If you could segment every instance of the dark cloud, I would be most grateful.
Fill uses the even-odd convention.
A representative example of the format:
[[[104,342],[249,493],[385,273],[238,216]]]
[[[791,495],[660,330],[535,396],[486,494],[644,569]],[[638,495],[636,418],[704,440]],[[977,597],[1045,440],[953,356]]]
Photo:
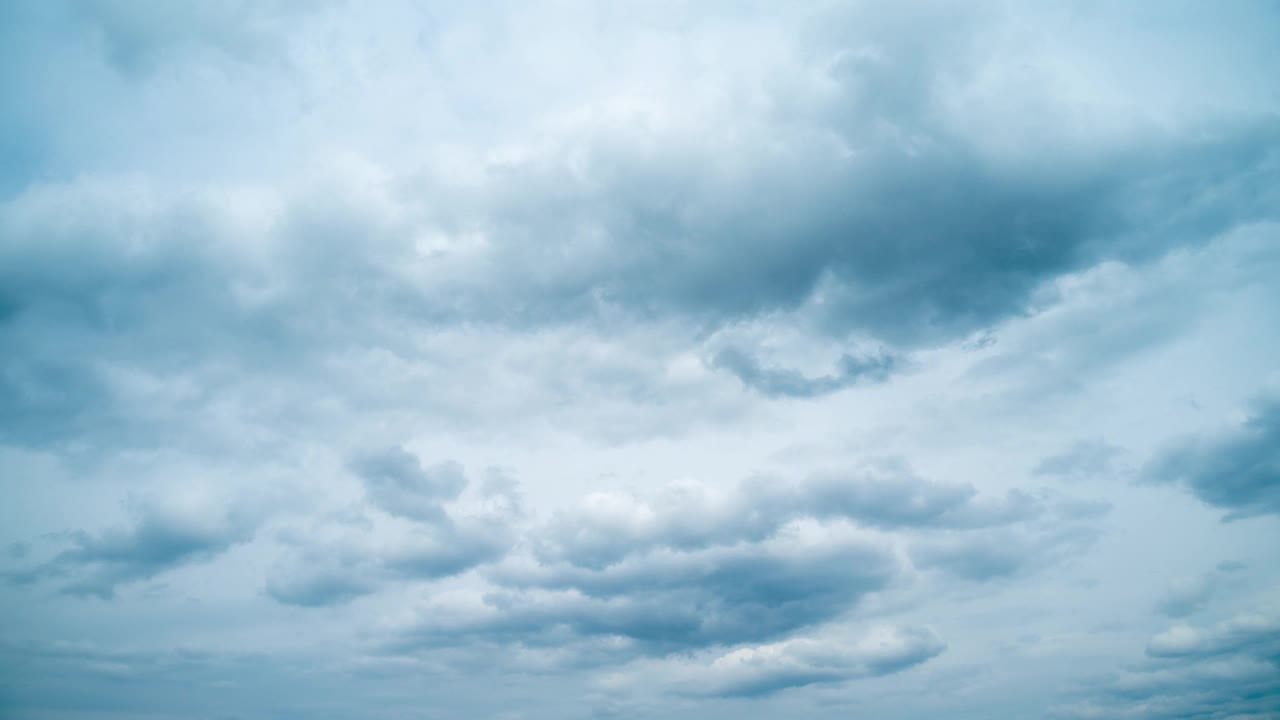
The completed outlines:
[[[515,315],[524,324],[590,313],[602,303],[642,315],[685,315],[713,325],[814,304],[814,321],[836,336],[857,331],[899,346],[928,346],[954,339],[1028,310],[1033,293],[1045,280],[1108,259],[1136,259],[1164,253],[1169,236],[1153,247],[1148,224],[1170,225],[1151,211],[1176,205],[1176,197],[1207,196],[1212,186],[1200,176],[1174,171],[1193,163],[1224,182],[1276,172],[1267,159],[1277,149],[1275,134],[1251,132],[1210,147],[1192,140],[1148,153],[1149,157],[1054,175],[1045,169],[1010,170],[993,168],[968,142],[924,117],[892,118],[929,138],[924,144],[867,146],[867,138],[851,138],[856,158],[843,160],[819,139],[847,133],[834,113],[789,138],[795,145],[782,155],[750,160],[738,178],[701,177],[702,169],[722,164],[708,149],[690,148],[698,160],[665,166],[611,147],[590,150],[612,169],[606,186],[589,186],[551,159],[548,166],[514,168],[501,176],[499,196],[520,198],[518,208],[492,207],[495,252],[510,259],[459,277],[468,284],[501,267],[542,267],[537,286],[513,274],[506,278],[502,293],[479,299],[483,286],[459,287],[455,291],[477,296],[476,314]],[[1272,217],[1266,193],[1241,185],[1228,213],[1219,207],[1187,208],[1173,237],[1199,243],[1241,219]],[[576,225],[604,223],[609,246],[585,248],[573,264],[550,264],[546,253],[529,245],[528,222],[575,248]],[[731,354],[723,360],[726,369],[760,379],[778,392],[814,393],[832,385],[818,378],[813,386],[788,372],[754,368],[750,359]],[[543,198],[549,215],[528,216],[526,193]],[[660,186],[698,188],[690,193],[643,194]],[[744,204],[726,203],[728,195],[768,199]]]
[[[817,377],[808,377],[795,370],[765,367],[745,352],[736,348],[727,348],[717,353],[711,362],[713,366],[733,374],[748,388],[770,397],[815,397],[836,392],[862,382],[876,383],[884,381],[897,367],[899,362],[894,356],[884,355],[857,357],[846,354],[841,356],[836,373]]]
[[[1053,717],[1074,719],[1093,718],[1147,718],[1166,720],[1249,718],[1273,717],[1280,712],[1280,622],[1270,613],[1241,614],[1214,627],[1176,626],[1150,639],[1146,662],[1097,683],[1080,693],[1080,700],[1055,709]]]
[[[1228,511],[1226,519],[1231,520],[1266,514],[1280,514],[1280,399],[1264,397],[1254,401],[1244,422],[1234,430],[1210,437],[1188,438],[1153,458],[1144,469],[1143,475],[1150,482],[1182,486],[1205,503]]]

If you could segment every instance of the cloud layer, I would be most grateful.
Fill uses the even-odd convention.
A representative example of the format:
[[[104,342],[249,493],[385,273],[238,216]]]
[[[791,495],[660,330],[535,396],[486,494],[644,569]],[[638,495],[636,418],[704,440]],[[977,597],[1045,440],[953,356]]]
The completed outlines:
[[[1273,4],[802,3],[401,2],[51,1],[0,6],[0,610],[0,716],[43,718],[560,718],[1079,717],[1249,718],[1275,715],[1280,439],[1280,212],[1280,15]]]

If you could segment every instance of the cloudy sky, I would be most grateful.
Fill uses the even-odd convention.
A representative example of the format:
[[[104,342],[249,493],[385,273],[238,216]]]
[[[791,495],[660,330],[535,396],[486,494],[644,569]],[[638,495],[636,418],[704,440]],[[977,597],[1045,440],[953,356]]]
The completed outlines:
[[[1277,718],[1280,707],[1280,7],[1274,2],[527,2],[14,0],[0,6],[0,718],[20,720],[165,719],[499,720],[869,718]]]

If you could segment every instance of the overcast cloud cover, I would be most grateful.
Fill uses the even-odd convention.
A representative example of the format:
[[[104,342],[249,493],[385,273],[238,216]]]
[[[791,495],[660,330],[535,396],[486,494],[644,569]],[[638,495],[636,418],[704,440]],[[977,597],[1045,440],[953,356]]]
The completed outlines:
[[[19,0],[0,4],[0,718],[24,720],[334,718],[345,719],[1230,718],[1280,718],[1280,6],[1273,2],[526,2]]]

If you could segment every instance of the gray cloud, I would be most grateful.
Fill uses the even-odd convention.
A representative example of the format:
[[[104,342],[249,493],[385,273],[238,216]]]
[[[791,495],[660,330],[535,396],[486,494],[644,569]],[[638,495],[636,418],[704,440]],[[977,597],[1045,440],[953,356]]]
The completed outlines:
[[[303,607],[323,607],[341,605],[378,590],[382,577],[373,561],[346,547],[302,547],[287,566],[275,568],[266,583],[265,592],[279,603]]]
[[[882,382],[895,370],[899,362],[895,357],[887,355],[860,357],[844,354],[839,358],[837,373],[818,377],[807,377],[795,370],[763,367],[751,356],[736,348],[727,348],[717,353],[712,361],[713,366],[733,374],[747,387],[767,396],[776,397],[813,397],[836,392],[862,382]]]
[[[1162,633],[1128,669],[1083,688],[1071,713],[1100,718],[1276,715],[1274,622],[1247,618],[1212,627],[1222,606],[1275,593],[1263,518],[1229,525],[1214,520],[1277,514],[1278,403],[1260,399],[1240,427],[1179,442],[1154,455],[1141,477],[1183,489],[1203,503],[1097,479],[1128,473],[1115,448],[1145,448],[1256,391],[1273,372],[1280,181],[1277,9],[1273,3],[1032,3],[438,2],[52,0],[0,5],[0,554],[3,558],[0,716],[41,717],[580,718],[615,710],[618,717],[1024,717],[1043,711],[1052,692],[1143,641],[1153,614],[1211,623]],[[281,488],[271,504],[199,491],[215,465],[214,489]],[[527,504],[508,478],[473,474],[490,463],[520,470]],[[1101,495],[1088,503],[1040,486],[1060,479]],[[1249,562],[1244,574],[1196,574],[1225,556]]]
[[[105,529],[95,533],[79,531],[70,534],[71,547],[60,552],[52,560],[28,570],[11,573],[9,579],[24,582],[45,578],[66,579],[61,590],[69,594],[111,599],[119,586],[144,581],[180,567],[209,560],[252,537],[262,517],[262,510],[241,502],[224,504],[209,498],[197,498],[194,502],[134,504],[130,508],[134,517],[133,525]]]
[[[1280,514],[1280,400],[1263,396],[1253,402],[1248,416],[1238,428],[1213,437],[1191,438],[1167,449],[1148,463],[1142,474],[1151,482],[1173,484],[1183,487],[1205,503],[1228,511],[1226,519],[1231,520],[1266,514]]]
[[[706,658],[665,660],[655,667],[635,673],[638,681],[654,676],[676,693],[692,697],[741,698],[761,698],[789,689],[817,685],[830,685],[901,672],[930,660],[945,651],[946,645],[932,629],[920,627],[880,626],[852,638],[799,638],[763,645],[749,645]]]
[[[1029,494],[1013,491],[1002,498],[980,497],[972,486],[927,481],[915,475],[903,462],[892,460],[841,473],[819,473],[797,482],[765,478],[749,479],[728,493],[713,493],[698,485],[672,485],[643,497],[622,493],[590,495],[574,509],[557,513],[537,542],[538,553],[545,560],[564,560],[579,567],[601,568],[631,555],[664,548],[682,550],[766,539],[789,522],[802,518],[843,519],[871,528],[965,528],[997,526],[1035,518],[1041,511],[1041,504]]]
[[[428,616],[403,632],[391,647],[404,651],[481,642],[530,646],[581,645],[589,652],[593,638],[624,638],[621,656],[666,654],[683,650],[769,641],[833,619],[857,605],[867,595],[886,588],[899,572],[894,553],[883,542],[857,538],[854,527],[831,525],[827,521],[866,521],[871,527],[952,527],[1000,525],[1036,512],[1032,506],[975,501],[973,488],[925,483],[898,464],[883,470],[885,476],[820,477],[791,485],[752,480],[724,495],[696,484],[675,484],[643,498],[620,493],[591,495],[571,511],[557,514],[546,526],[532,528],[527,536],[535,557],[511,560],[485,573],[496,586],[479,607],[461,616]]]
[[[1040,569],[1088,546],[1098,533],[1092,521],[1106,508],[1097,504],[1011,493],[1002,498],[979,496],[971,486],[925,482],[900,462],[886,462],[851,473],[816,475],[795,484],[754,478],[724,493],[694,483],[678,483],[642,496],[625,493],[592,493],[576,507],[527,532],[533,557],[513,557],[485,573],[496,589],[468,612],[428,614],[402,631],[389,647],[400,652],[484,642],[498,645],[580,647],[584,653],[598,653],[597,639],[621,638],[610,663],[638,656],[665,656],[675,652],[767,642],[832,621],[857,607],[866,596],[888,589],[901,572],[893,546],[894,537],[918,538],[910,553],[917,565],[979,582]]]
[[[1273,615],[1262,613],[1243,613],[1213,627],[1196,627],[1178,625],[1152,638],[1147,648],[1148,661],[1097,684],[1096,688],[1082,692],[1082,699],[1055,709],[1054,718],[1153,718],[1175,720],[1202,718],[1217,720],[1270,717],[1280,711],[1280,624]]]
[[[1229,561],[1218,564],[1214,569],[1196,576],[1178,578],[1170,583],[1156,605],[1156,610],[1166,616],[1173,618],[1183,618],[1205,610],[1215,593],[1220,592],[1227,583],[1234,579],[1232,576],[1246,569],[1246,565]]]
[[[469,485],[463,466],[451,461],[424,468],[416,456],[398,447],[386,450],[355,453],[346,464],[360,478],[372,506],[409,524],[405,527],[387,529],[361,512],[339,516],[305,530],[294,529],[278,533],[278,538],[289,550],[266,583],[265,592],[279,603],[308,607],[341,605],[395,583],[414,580],[432,581],[454,576],[503,558],[517,541],[518,524],[523,512],[515,483],[497,473],[490,473],[480,487],[476,506],[465,512],[455,505]]]
[[[432,522],[443,521],[445,517],[442,502],[456,499],[466,486],[467,481],[461,466],[452,462],[441,463],[425,469],[416,457],[397,447],[384,451],[363,453],[353,458],[350,464],[354,472],[361,477],[370,500],[379,508],[394,515],[400,515],[414,520]]]
[[[265,192],[266,222],[210,188],[172,188],[162,181],[122,189],[109,179],[27,184],[0,207],[0,296],[6,309],[0,331],[9,353],[0,376],[4,438],[45,444],[115,433],[101,441],[152,438],[128,421],[164,424],[131,404],[121,374],[168,380],[195,374],[200,390],[170,410],[177,415],[214,403],[214,386],[274,380],[283,408],[313,403],[319,387],[346,396],[359,394],[353,376],[330,377],[337,359],[366,347],[422,362],[425,351],[407,338],[424,325],[495,325],[519,332],[569,324],[676,322],[706,331],[746,319],[796,312],[796,322],[816,332],[868,335],[895,347],[934,347],[1027,311],[1045,281],[1108,259],[1142,262],[1178,244],[1202,242],[1228,226],[1273,216],[1276,138],[1265,101],[1225,118],[1185,119],[1162,135],[1136,135],[1124,151],[1085,138],[1078,162],[1059,163],[1046,142],[1016,146],[1011,159],[990,150],[988,132],[961,121],[954,102],[970,90],[965,74],[987,66],[989,48],[970,37],[988,10],[913,26],[911,11],[879,10],[811,21],[822,30],[788,54],[786,70],[753,81],[778,110],[751,114],[725,142],[706,143],[704,131],[744,113],[731,102],[674,127],[649,130],[592,126],[553,137],[507,162],[475,161],[468,183],[420,169],[382,176],[361,194],[337,181]],[[268,13],[198,6],[189,21],[108,2],[85,11],[126,58],[145,65],[169,27],[199,25],[238,48],[237,33],[217,29],[238,24],[255,37]],[[842,359],[834,374],[808,377],[728,351],[717,363],[765,395],[812,397],[890,372],[893,356]]]
[[[1198,577],[1182,579],[1170,584],[1157,604],[1157,609],[1161,614],[1174,618],[1186,617],[1204,609],[1213,594],[1217,580],[1216,574],[1208,573]]]
[[[1003,497],[979,496],[976,489],[970,485],[929,481],[916,476],[904,463],[892,461],[871,473],[847,475],[831,474],[812,477],[801,491],[797,504],[818,517],[844,517],[871,527],[890,529],[899,528],[946,528],[959,529],[998,526],[1033,519],[1042,511],[1041,503],[1034,496],[1019,490],[1008,491]],[[765,490],[762,503],[781,502],[785,508],[785,497],[771,497],[772,491]]]
[[[817,545],[777,542],[656,555],[635,559],[601,570],[560,567],[503,570],[493,576],[507,590],[487,597],[483,608],[473,617],[456,620],[429,618],[406,630],[393,645],[405,651],[458,643],[493,642],[504,644],[563,644],[594,637],[620,637],[630,642],[630,653],[661,655],[688,649],[771,640],[795,630],[831,620],[856,605],[862,597],[885,587],[897,571],[894,558],[886,549],[859,542],[834,542]]]
[[[1271,182],[1254,191],[1242,178],[1272,175],[1275,167],[1260,158],[1274,149],[1277,138],[1262,115],[1211,142],[1169,136],[1122,159],[1093,157],[1052,171],[1030,147],[1024,162],[999,164],[953,121],[946,99],[952,72],[983,62],[981,43],[971,42],[969,21],[925,22],[913,34],[895,35],[911,12],[857,13],[844,23],[827,17],[828,31],[811,40],[810,58],[829,50],[833,61],[816,72],[832,91],[784,121],[771,117],[742,129],[743,141],[711,145],[680,136],[657,138],[682,149],[688,159],[663,163],[670,155],[625,148],[611,138],[579,140],[586,167],[576,172],[554,155],[504,169],[499,181],[514,207],[493,207],[493,240],[519,260],[501,267],[543,267],[535,286],[510,273],[510,292],[491,299],[493,312],[519,297],[523,316],[587,312],[601,302],[650,313],[687,314],[714,323],[817,303],[816,320],[833,333],[861,331],[898,345],[936,344],[1024,311],[1042,280],[1110,258],[1128,259],[1163,252],[1172,238],[1208,237],[1224,216],[1268,217]],[[579,251],[564,266],[548,265],[546,252],[528,244],[530,222]],[[1207,200],[1184,207],[1175,220],[1149,212],[1190,196]],[[1218,208],[1207,197],[1219,181],[1241,190]],[[721,153],[752,154],[723,175],[703,172],[726,164]],[[768,155],[750,153],[750,144],[784,142],[787,149]],[[605,245],[578,230],[583,224],[604,230]],[[531,187],[546,211],[539,214],[526,195]],[[893,29],[878,37],[873,27]]]
[[[1274,170],[1241,152],[1241,145],[1267,154],[1277,141],[1269,133],[1251,132],[1220,147],[1176,146],[1154,152],[1156,160],[1135,158],[1128,172],[1086,170],[1066,176],[1001,175],[976,155],[966,139],[928,125],[928,118],[891,118],[928,138],[922,145],[866,147],[854,136],[855,160],[840,161],[823,138],[847,133],[834,117],[793,138],[796,147],[787,156],[765,160],[722,189],[715,180],[699,183],[698,168],[717,164],[718,158],[670,167],[649,167],[647,158],[617,157],[610,185],[590,188],[558,166],[520,169],[503,177],[504,195],[523,197],[531,187],[556,187],[545,204],[558,218],[520,216],[571,242],[575,231],[562,217],[584,214],[583,222],[603,222],[618,251],[594,251],[571,266],[548,265],[544,254],[526,248],[528,230],[514,230],[496,207],[498,252],[512,256],[502,267],[541,265],[550,281],[531,287],[513,275],[501,293],[473,310],[518,317],[524,322],[589,312],[599,301],[646,314],[684,314],[715,324],[776,311],[793,311],[815,300],[814,321],[837,335],[857,330],[898,345],[934,345],[1027,310],[1034,292],[1045,279],[1110,258],[1130,259],[1155,253],[1144,241],[1148,223],[1168,224],[1147,214],[1150,208],[1166,206],[1174,195],[1207,193],[1203,176],[1171,174],[1177,166],[1195,165],[1224,182]],[[830,382],[807,383],[787,372],[755,368],[749,360],[730,355],[721,362],[735,373],[757,378],[775,391],[808,394],[829,388]],[[719,215],[701,216],[685,208],[724,204],[719,194],[733,191],[771,201]],[[701,186],[700,194],[656,201],[639,197],[640,190],[662,184],[674,187]],[[1205,207],[1202,217],[1185,218],[1198,232],[1174,231],[1185,239],[1212,235],[1218,210]],[[1245,189],[1232,206],[1254,218],[1271,217],[1263,201]],[[601,219],[588,214],[599,204],[620,209]],[[811,194],[779,187],[789,177]],[[483,288],[463,286],[456,291],[477,295]],[[531,304],[509,309],[518,299]]]
[[[419,580],[432,581],[451,577],[501,559],[510,550],[515,539],[509,519],[443,516],[438,524],[427,527],[416,527],[389,540],[376,541],[369,528],[345,527],[337,538],[288,538],[285,544],[291,548],[284,561],[278,564],[266,583],[265,592],[277,602],[305,607],[321,607],[341,605],[399,582]]]

